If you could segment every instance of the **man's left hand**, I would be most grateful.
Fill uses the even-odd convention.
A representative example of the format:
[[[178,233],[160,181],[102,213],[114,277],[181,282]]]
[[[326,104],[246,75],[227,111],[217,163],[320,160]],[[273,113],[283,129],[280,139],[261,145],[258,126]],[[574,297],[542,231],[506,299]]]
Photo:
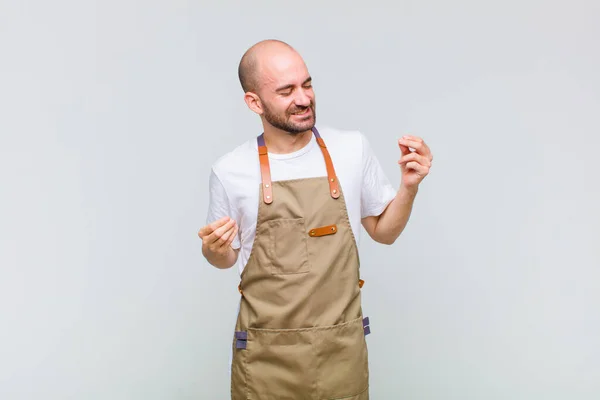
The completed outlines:
[[[421,182],[429,173],[432,163],[433,157],[429,148],[421,138],[414,136],[403,136],[398,142],[401,152],[401,157],[398,163],[400,166],[402,174],[402,185],[408,189],[416,190]]]

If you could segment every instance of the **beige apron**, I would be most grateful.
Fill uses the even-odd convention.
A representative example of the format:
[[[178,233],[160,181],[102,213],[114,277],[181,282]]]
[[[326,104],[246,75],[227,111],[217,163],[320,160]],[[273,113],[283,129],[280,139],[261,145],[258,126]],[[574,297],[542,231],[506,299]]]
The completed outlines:
[[[257,138],[261,171],[261,183],[256,235],[248,261],[241,275],[240,291],[242,295],[233,343],[233,354],[231,376],[231,395],[233,400],[335,399],[368,400],[369,370],[365,335],[369,333],[368,319],[362,316],[358,251],[349,220],[344,198],[327,149],[317,130],[313,129],[327,166],[327,177],[275,181],[271,181],[267,149],[262,134]]]

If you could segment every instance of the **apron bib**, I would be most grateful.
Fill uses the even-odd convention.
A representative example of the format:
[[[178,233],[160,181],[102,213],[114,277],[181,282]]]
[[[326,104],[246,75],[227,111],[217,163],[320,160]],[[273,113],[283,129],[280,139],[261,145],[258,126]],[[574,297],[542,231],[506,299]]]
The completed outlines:
[[[288,180],[272,182],[267,151],[262,134],[257,139],[261,173],[261,182],[256,235],[248,261],[241,275],[239,290],[242,295],[232,346],[231,395],[233,400],[274,400],[295,399],[328,400],[332,399],[369,400],[369,384],[368,354],[365,335],[369,333],[368,318],[363,318],[361,304],[361,286],[358,251],[348,216],[345,201],[328,151],[316,128],[312,128],[325,159],[327,177]]]

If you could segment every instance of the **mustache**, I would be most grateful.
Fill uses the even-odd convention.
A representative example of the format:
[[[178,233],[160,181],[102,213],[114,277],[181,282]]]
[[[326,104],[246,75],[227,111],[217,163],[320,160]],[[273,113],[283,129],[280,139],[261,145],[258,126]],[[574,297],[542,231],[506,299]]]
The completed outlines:
[[[293,109],[288,110],[289,113],[292,114],[304,112],[305,110],[309,109],[309,108],[314,110],[314,103],[311,102],[311,104],[305,107],[296,107]]]

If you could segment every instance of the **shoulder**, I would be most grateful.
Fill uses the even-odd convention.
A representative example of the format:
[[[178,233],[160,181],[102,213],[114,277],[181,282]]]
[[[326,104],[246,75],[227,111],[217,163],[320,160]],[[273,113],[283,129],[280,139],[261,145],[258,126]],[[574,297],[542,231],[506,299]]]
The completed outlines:
[[[322,126],[317,128],[330,151],[341,152],[355,154],[362,154],[366,141],[365,135],[360,130],[340,129],[329,126]]]
[[[238,177],[245,174],[253,171],[255,166],[258,165],[258,160],[256,139],[252,138],[240,144],[228,152],[220,156],[211,166],[212,173],[214,174],[225,184],[227,180]]]
[[[357,130],[335,128],[327,125],[317,127],[320,134],[324,139],[337,140],[349,139],[352,140],[362,140],[363,135],[361,131]]]

